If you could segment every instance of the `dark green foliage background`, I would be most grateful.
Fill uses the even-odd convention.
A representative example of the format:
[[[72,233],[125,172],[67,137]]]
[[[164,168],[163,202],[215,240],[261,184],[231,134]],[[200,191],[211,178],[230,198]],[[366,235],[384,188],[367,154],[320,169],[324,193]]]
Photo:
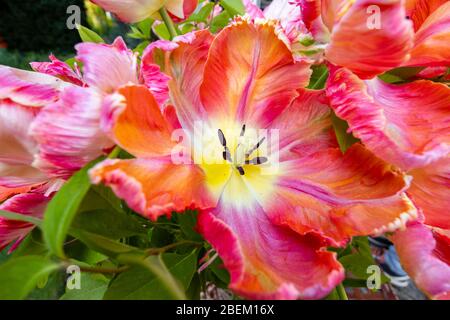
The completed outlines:
[[[70,5],[77,5],[81,8],[82,18],[81,24],[85,23],[84,11],[84,0],[0,0],[0,36],[8,43],[8,49],[16,49],[22,51],[28,51],[41,52],[45,51],[60,52],[73,51],[73,46],[79,41],[78,30],[68,30],[66,26],[66,22],[69,15],[65,12]]]

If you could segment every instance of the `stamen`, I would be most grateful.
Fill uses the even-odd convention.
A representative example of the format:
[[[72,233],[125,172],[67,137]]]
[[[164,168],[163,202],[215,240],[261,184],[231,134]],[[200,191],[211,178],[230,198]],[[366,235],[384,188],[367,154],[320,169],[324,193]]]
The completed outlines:
[[[264,141],[265,141],[266,137],[263,137],[258,143],[245,154],[245,157],[248,158],[253,152],[259,148]]]
[[[223,152],[223,159],[227,161],[232,162],[232,159],[231,154],[228,147],[227,146],[223,147],[226,149]]]
[[[242,136],[240,137],[244,136],[246,128],[246,125],[244,124],[241,130],[240,136]]]
[[[245,173],[244,169],[240,166],[239,166],[235,168],[239,171],[240,175],[245,175]]]
[[[258,157],[254,158],[250,160],[246,160],[245,163],[248,164],[258,165],[263,164],[267,162],[268,162],[268,158],[266,157]]]
[[[226,147],[227,144],[226,139],[221,129],[218,129],[218,134],[219,140],[222,146]]]

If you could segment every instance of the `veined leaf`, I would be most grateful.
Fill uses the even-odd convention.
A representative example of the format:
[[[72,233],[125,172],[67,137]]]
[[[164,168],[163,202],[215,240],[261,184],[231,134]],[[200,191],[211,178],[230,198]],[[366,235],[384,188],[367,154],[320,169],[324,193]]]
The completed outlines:
[[[77,29],[79,33],[80,37],[83,42],[103,43],[105,43],[105,42],[102,37],[95,32],[81,25],[77,25]]]
[[[332,122],[335,132],[338,143],[342,152],[344,153],[354,144],[360,141],[359,139],[355,138],[352,134],[348,132],[348,126],[347,122],[339,118],[333,113],[332,116]]]
[[[0,300],[17,300],[26,298],[29,293],[35,288],[40,279],[60,267],[55,263],[41,256],[26,256],[9,260],[0,266]]]
[[[244,15],[245,13],[245,8],[243,4],[242,0],[220,0],[220,3],[223,8],[232,16],[240,15]]]
[[[75,174],[69,179],[53,198],[50,202],[45,212],[43,224],[44,238],[51,252],[60,257],[64,257],[63,244],[71,224],[83,199],[90,189],[91,185],[88,175],[88,171],[97,161],[93,161]]]
[[[135,217],[124,212],[119,212],[114,210],[98,209],[96,210],[82,212],[77,215],[73,223],[74,228],[83,230],[115,240],[138,235],[146,235],[147,230],[142,225]]]
[[[98,274],[82,273],[80,280],[80,289],[66,289],[66,293],[62,296],[61,296],[60,300],[102,300],[105,293],[108,287],[109,279],[102,275]]]
[[[143,261],[138,258],[131,261],[128,258],[127,262],[136,266],[118,276],[111,284],[105,295],[105,299],[143,299],[147,300],[152,299],[185,299],[186,297],[184,292],[188,289],[197,268],[197,250],[187,255],[181,255],[170,253],[164,254],[160,257],[152,256]]]

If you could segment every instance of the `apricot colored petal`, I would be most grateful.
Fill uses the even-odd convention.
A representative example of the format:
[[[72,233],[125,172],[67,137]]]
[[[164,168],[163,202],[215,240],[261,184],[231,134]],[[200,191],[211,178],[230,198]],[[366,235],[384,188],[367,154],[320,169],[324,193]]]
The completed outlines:
[[[58,59],[54,55],[50,55],[49,60],[50,58],[51,62],[34,62],[30,63],[31,67],[37,72],[50,75],[58,78],[66,82],[70,82],[71,83],[83,87],[84,83],[79,73],[77,73],[66,63]]]
[[[270,129],[278,130],[279,134],[279,139],[276,147],[279,149],[279,160],[282,161],[294,157],[298,157],[298,153],[305,155],[310,154],[325,149],[337,146],[334,131],[331,120],[331,108],[328,106],[324,91],[311,90],[305,89],[298,89],[299,96],[294,100],[292,104],[281,113],[270,125]]]
[[[437,9],[449,0],[406,0],[406,10],[408,18],[412,20],[414,24],[415,32],[419,29],[427,18]]]
[[[431,164],[425,167],[412,170],[409,173],[413,178],[411,187],[408,192],[415,204],[422,210],[425,217],[425,224],[446,229],[450,229],[450,214],[448,208],[448,204],[450,197],[450,158],[447,157],[439,161],[431,163]]]
[[[114,144],[100,129],[100,118],[103,99],[99,93],[91,88],[73,87],[65,90],[61,93],[60,98],[56,103],[43,107],[30,126],[30,134],[37,142],[39,146],[39,153],[34,162],[34,166],[53,176],[67,178],[89,162],[103,154],[104,149],[111,148]]]
[[[135,23],[143,20],[149,17],[163,7],[166,1],[167,0],[90,0],[94,3],[101,7],[105,10],[115,14],[121,20],[128,23]]]
[[[120,88],[115,94],[111,95],[106,98],[102,109],[101,124],[102,129],[121,147],[136,157],[148,157],[162,155],[170,155],[175,144],[172,140],[172,129],[171,124],[173,120],[169,122],[164,116],[151,92],[145,86],[139,85],[128,85]]]
[[[4,201],[12,196],[23,193],[26,193],[30,191],[33,187],[32,185],[28,186],[13,188],[8,188],[1,186],[0,187],[0,203]]]
[[[2,210],[31,216],[41,218],[44,212],[46,206],[50,198],[41,193],[26,193],[24,194],[16,195],[0,205],[0,210]],[[26,222],[11,220],[1,217],[0,218],[0,251],[10,244],[14,243],[8,252],[12,252],[35,226]]]
[[[406,170],[425,166],[434,161],[446,156],[450,150],[450,139],[448,134],[450,127],[448,120],[450,110],[447,105],[450,98],[450,89],[445,85],[425,80],[399,85],[391,85],[376,79],[364,82],[347,70],[333,68],[327,86],[327,93],[329,97],[331,106],[339,117],[347,121],[351,132],[379,157]]]
[[[412,278],[420,289],[433,299],[450,299],[450,238],[445,234],[435,231],[420,223],[411,223],[406,230],[396,232],[392,237],[401,262],[405,270]]]
[[[205,178],[202,170],[195,165],[182,164],[178,165],[173,163],[170,157],[156,158],[125,160],[107,160],[99,164],[90,171],[91,180],[96,184],[102,183],[112,188],[116,195],[127,202],[129,207],[144,216],[154,220],[163,215],[169,215],[173,212],[182,212],[188,209],[194,209],[205,210],[215,205],[214,200],[205,187]]]
[[[204,69],[210,45],[214,38],[208,30],[203,30],[184,35],[180,37],[175,38],[174,42],[162,41],[155,42],[148,47],[144,53],[142,68],[143,70],[160,68],[164,75],[169,77],[167,84],[170,91],[170,98],[171,102],[174,106],[179,119],[184,128],[189,129],[193,129],[195,121],[204,119],[204,111],[200,101],[199,92],[199,88],[203,78]],[[144,75],[145,80],[149,78]]]
[[[326,58],[334,64],[348,68],[363,79],[368,79],[400,65],[408,59],[408,55],[413,43],[413,30],[411,21],[407,20],[405,11],[401,0],[358,0],[349,10],[334,28],[331,37],[331,41],[326,50]],[[380,24],[376,25],[377,19],[378,14]],[[367,10],[374,8],[373,12]]]
[[[356,0],[315,0],[311,1],[307,0],[303,2],[317,2],[316,6],[320,6],[321,13],[322,19],[325,25],[326,25],[330,32],[333,31],[334,27],[339,23],[344,16],[354,4]]]
[[[198,215],[198,230],[219,254],[231,276],[229,288],[241,296],[251,299],[316,299],[323,298],[338,284],[343,280],[344,276],[343,268],[336,259],[335,253],[327,252],[320,238],[312,236],[301,236],[288,229],[271,224],[261,207],[255,203],[251,207],[222,203],[212,212],[203,212]]]
[[[360,144],[355,144],[343,156],[339,149],[330,149],[305,156],[301,155],[296,159],[280,163],[279,176],[275,183],[272,196],[259,199],[274,224],[286,226],[301,234],[316,233],[322,235],[334,246],[343,246],[352,236],[362,236],[378,234],[404,227],[406,222],[417,218],[417,212],[414,206],[404,193],[409,186],[409,179],[399,172],[393,171],[390,165],[377,158]]]
[[[138,84],[137,69],[137,62],[136,57],[132,51],[127,48],[125,43],[121,37],[118,37],[112,45],[92,43],[87,42],[76,45],[77,54],[76,58],[83,63],[83,74],[84,80],[88,85],[96,88],[106,93],[112,93],[121,86],[130,83]]]
[[[309,65],[305,63],[295,63],[288,47],[277,35],[276,26],[273,21],[251,24],[245,20],[237,20],[231,25],[222,30],[213,41],[205,68],[204,78],[200,90],[201,99],[211,121],[216,122],[246,123],[252,127],[263,128],[271,123],[298,95],[296,89],[307,85],[310,75]]]
[[[450,41],[448,41],[450,34],[450,2],[446,2],[432,13],[424,22],[416,33],[414,41],[414,47],[411,52],[411,59],[405,63],[406,66],[450,66]]]

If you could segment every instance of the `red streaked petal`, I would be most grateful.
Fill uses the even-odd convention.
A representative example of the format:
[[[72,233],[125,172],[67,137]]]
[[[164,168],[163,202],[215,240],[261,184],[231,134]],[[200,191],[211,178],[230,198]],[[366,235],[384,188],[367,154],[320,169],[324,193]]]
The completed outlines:
[[[121,37],[118,37],[112,45],[92,43],[87,42],[76,45],[77,54],[76,58],[83,63],[83,75],[84,79],[87,84],[100,90],[106,93],[112,93],[121,86],[131,83],[138,84],[137,71],[137,62],[136,57],[132,51],[127,48],[125,43]]]
[[[450,90],[446,85],[424,80],[398,85],[387,84],[377,79],[365,82],[360,80],[348,70],[332,68],[327,87],[327,93],[331,106],[339,117],[347,121],[350,129],[356,137],[362,140],[365,145],[379,157],[406,170],[425,166],[436,160],[446,156],[450,150],[450,138],[448,134],[450,126],[447,120],[449,116],[448,102],[450,98]]]
[[[154,220],[163,215],[170,215],[173,211],[182,212],[188,209],[195,209],[204,210],[213,207],[215,202],[205,186],[205,176],[201,169],[194,165],[181,164],[177,165],[172,162],[170,157],[162,158],[137,159],[129,160],[107,160],[99,164],[90,171],[91,180],[96,184],[102,183],[112,188],[118,197],[124,199],[131,208],[144,216]]]
[[[448,157],[433,163],[423,168],[413,169],[409,173],[413,178],[411,187],[408,192],[415,204],[423,211],[425,218],[425,224],[446,229],[450,229],[450,213],[448,209],[448,205],[450,197],[450,158]]]
[[[174,39],[174,42],[160,41],[151,44],[144,53],[142,68],[145,72],[146,69],[161,69],[164,74],[169,77],[167,84],[170,89],[170,96],[171,102],[174,106],[179,119],[185,129],[193,129],[195,121],[204,119],[204,111],[200,101],[199,92],[199,88],[203,78],[204,69],[210,45],[212,41],[213,37],[208,30],[203,30],[181,36]],[[147,78],[144,73],[145,80]]]
[[[414,43],[414,47],[411,52],[411,59],[405,63],[406,66],[450,66],[450,41],[448,41],[450,34],[450,2],[447,2],[434,11],[423,23],[415,35]]]
[[[400,65],[407,60],[409,51],[412,47],[413,41],[413,30],[411,21],[407,20],[405,10],[401,0],[394,0],[390,1],[380,0],[360,0],[355,3],[336,26],[333,30],[330,43],[326,50],[326,58],[334,64],[348,68],[360,77],[364,79],[368,79]],[[367,11],[370,6],[377,6],[380,10],[379,16],[381,23],[379,27],[371,24],[371,16]]]
[[[405,270],[412,278],[420,289],[426,293],[429,297],[436,299],[449,299],[450,295],[450,250],[450,238],[444,234],[439,233],[439,231],[434,232],[426,226],[419,223],[411,223],[406,230],[396,232],[392,237],[401,262]]]
[[[58,59],[54,55],[50,55],[51,62],[34,62],[30,63],[31,67],[37,72],[43,73],[52,76],[56,77],[66,82],[69,82],[79,86],[83,86],[84,84],[83,80],[82,80],[80,75],[73,70],[64,62]]]
[[[8,211],[25,215],[29,215],[34,217],[41,218],[44,212],[46,206],[50,198],[40,193],[26,193],[24,194],[16,195],[0,205],[0,210]],[[11,220],[0,217],[0,251],[13,242],[14,243],[10,250],[10,252],[14,250],[26,236],[35,226],[26,222]]]
[[[287,37],[292,43],[298,40],[298,36],[307,34],[307,31],[302,14],[302,10],[300,4],[294,1],[288,0],[273,0],[270,4],[264,11],[264,17],[267,19],[272,19],[279,20],[282,30]]]
[[[319,3],[321,11],[322,19],[324,23],[331,32],[334,29],[335,25],[339,23],[343,17],[349,10],[354,4],[355,0],[315,0]]]
[[[21,70],[0,65],[0,100],[9,99],[20,105],[35,107],[40,107],[53,102],[58,99],[60,89],[71,84],[65,82],[55,77],[40,73]]]
[[[231,275],[230,288],[238,294],[251,299],[315,299],[324,297],[338,284],[343,280],[344,276],[343,268],[336,259],[336,254],[326,251],[320,238],[312,236],[301,236],[286,228],[275,226],[269,221],[260,207],[256,204],[250,207],[222,203],[214,212],[201,212],[198,217],[198,230],[205,238],[215,248]]]
[[[415,31],[417,31],[428,17],[437,9],[449,0],[406,0],[406,9],[407,15],[413,22]]]
[[[331,120],[331,110],[327,103],[324,91],[320,90],[298,89],[299,96],[294,100],[292,104],[281,113],[273,122],[270,126],[270,129],[279,130],[279,141],[278,145],[280,161],[283,161],[289,158],[298,157],[297,153],[299,152],[304,155],[337,146],[337,144]]]
[[[62,92],[58,101],[43,108],[34,120],[30,127],[30,134],[39,143],[39,154],[35,160],[34,165],[49,174],[60,177],[68,177],[88,163],[103,154],[104,150],[112,147],[113,143],[100,129],[100,118],[103,101],[102,96],[92,89],[80,87],[67,88]]]
[[[294,63],[291,52],[285,43],[278,37],[275,22],[269,22],[252,24],[244,20],[238,20],[221,31],[214,40],[211,46],[206,64],[203,82],[200,88],[201,99],[211,121],[216,122],[234,122],[245,123],[252,127],[264,128],[287,107],[297,95],[296,89],[306,86],[310,75],[309,65],[302,63]]]
[[[272,195],[260,198],[264,209],[275,224],[288,226],[301,234],[315,233],[320,234],[328,239],[333,246],[343,246],[351,237],[378,234],[387,231],[393,231],[404,226],[407,221],[415,219],[417,215],[416,209],[404,193],[409,186],[409,179],[400,172],[393,170],[390,165],[377,158],[360,144],[354,144],[343,156],[339,149],[330,149],[310,154],[303,155],[299,152],[297,159],[280,163],[279,176],[276,180]]]

